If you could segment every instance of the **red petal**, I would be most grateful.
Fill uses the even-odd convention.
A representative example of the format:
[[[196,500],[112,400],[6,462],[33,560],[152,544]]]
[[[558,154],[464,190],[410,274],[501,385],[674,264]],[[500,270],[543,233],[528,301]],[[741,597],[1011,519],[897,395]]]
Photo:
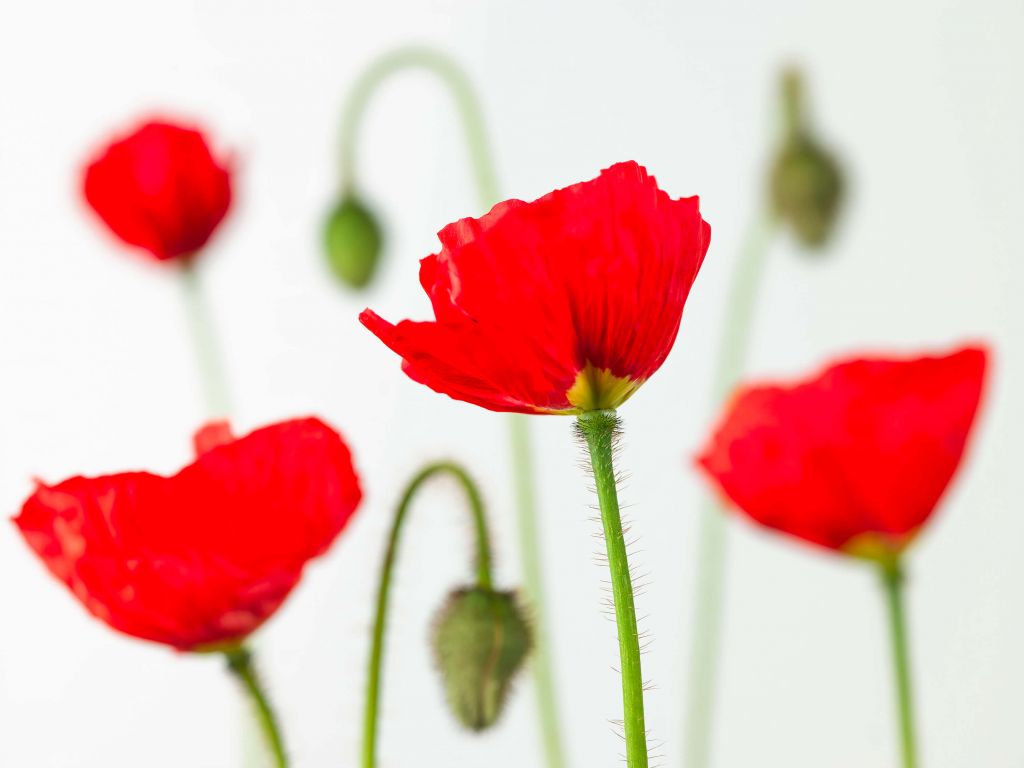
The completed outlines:
[[[141,125],[125,137],[116,139],[103,149],[85,168],[83,188],[85,199],[116,236],[126,243],[143,249],[160,261],[193,255],[205,244],[226,214],[231,202],[230,174],[225,164],[215,160],[202,132],[163,121],[151,121]]]
[[[947,356],[906,359],[856,359],[833,365],[814,378],[791,385],[756,385],[741,390],[732,401],[698,463],[736,505],[758,523],[833,549],[845,548],[861,536],[871,536],[895,550],[901,548],[930,517],[959,466],[980,400],[986,364],[986,349],[970,346]]]
[[[674,343],[685,301],[707,250],[710,229],[700,216],[697,197],[673,201],[637,163],[622,163],[605,171],[596,179],[553,192],[529,204],[510,199],[479,219],[462,219],[439,232],[443,250],[421,262],[420,280],[431,301],[435,322],[390,324],[368,311],[361,320],[405,361],[404,368],[411,377],[453,397],[496,410],[532,412],[573,411],[566,394],[588,363],[621,379],[642,382],[660,367]]]
[[[226,420],[217,420],[206,424],[197,430],[193,438],[193,444],[196,455],[198,456],[214,448],[231,442],[235,439],[231,430],[230,423]]]
[[[269,618],[297,583],[307,561],[325,552],[348,522],[362,497],[347,447],[335,431],[316,419],[302,419],[264,427],[245,437],[210,448],[193,463],[171,478],[145,473],[128,473],[90,479],[77,476],[52,487],[42,486],[27,500],[15,521],[27,542],[50,569],[93,614],[124,633],[186,650],[240,640]]]

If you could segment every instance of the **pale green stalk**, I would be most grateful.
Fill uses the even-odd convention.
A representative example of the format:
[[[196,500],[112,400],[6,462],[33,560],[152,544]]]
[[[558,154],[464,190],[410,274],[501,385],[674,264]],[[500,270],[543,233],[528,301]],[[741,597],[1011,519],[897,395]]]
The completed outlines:
[[[726,518],[723,509],[711,496],[705,496],[700,506],[695,598],[686,718],[684,725],[685,764],[687,768],[709,768],[713,733],[716,679],[719,662],[724,580],[727,558]],[[712,400],[717,404],[722,402],[741,375],[747,356],[757,299],[768,250],[774,231],[774,221],[765,215],[754,223],[743,246],[725,304],[727,308],[712,389]]]

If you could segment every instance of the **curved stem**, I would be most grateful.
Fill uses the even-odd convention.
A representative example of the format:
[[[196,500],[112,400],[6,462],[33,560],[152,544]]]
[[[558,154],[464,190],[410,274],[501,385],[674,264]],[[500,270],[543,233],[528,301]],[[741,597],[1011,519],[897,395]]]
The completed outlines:
[[[881,572],[889,620],[898,715],[903,768],[913,768],[917,765],[910,668],[903,589],[904,580],[902,570],[898,562],[893,563],[883,563]]]
[[[376,768],[377,741],[384,641],[390,590],[400,534],[413,500],[423,484],[436,475],[449,474],[457,480],[466,494],[474,524],[476,543],[476,576],[478,586],[488,589],[492,588],[491,565],[492,561],[489,535],[481,498],[476,486],[467,473],[459,465],[449,462],[438,462],[427,466],[412,478],[402,496],[396,511],[382,565],[376,601],[376,610],[369,661],[364,718],[364,729],[362,759],[362,768]]]
[[[381,57],[368,67],[355,83],[343,108],[341,135],[341,166],[343,187],[351,192],[357,175],[356,148],[360,123],[370,100],[382,82],[399,71],[420,69],[432,72],[449,88],[463,124],[477,188],[483,205],[488,209],[498,198],[496,174],[489,148],[482,110],[468,76],[453,59],[438,51],[421,46],[410,46],[397,49]]]
[[[689,675],[688,695],[685,725],[685,765],[689,768],[705,768],[709,765],[713,730],[713,715],[722,621],[722,601],[727,553],[726,518],[719,504],[709,496],[704,496],[700,507],[696,575],[696,588]],[[774,221],[764,216],[755,221],[744,243],[727,297],[723,334],[713,383],[712,396],[716,404],[723,400],[742,373],[748,350],[753,317],[768,250],[774,231]]]
[[[578,431],[587,442],[600,508],[613,594],[619,646],[624,715],[623,723],[626,746],[626,768],[648,768],[648,759],[639,640],[632,583],[617,494],[617,485],[613,461],[613,450],[620,423],[614,410],[585,412],[578,417]]]
[[[361,121],[373,96],[384,82],[394,75],[408,70],[424,70],[433,73],[451,92],[464,129],[479,204],[482,210],[487,210],[499,201],[497,176],[481,106],[468,76],[451,57],[430,48],[412,46],[397,49],[383,56],[370,65],[358,79],[349,94],[342,112],[340,153],[342,186],[349,193],[354,192],[357,176],[357,146]],[[561,736],[549,644],[538,531],[530,433],[527,417],[511,413],[508,417],[508,435],[520,541],[519,547],[525,594],[532,608],[534,643],[531,667],[547,768],[563,768],[566,764]]]
[[[181,271],[185,306],[189,330],[196,356],[208,417],[213,418],[220,418],[228,415],[228,395],[219,347],[213,328],[211,316],[203,294],[198,268],[194,257],[184,262]]]
[[[254,666],[251,652],[242,646],[225,652],[229,670],[239,681],[250,698],[258,725],[265,738],[267,746],[273,756],[275,768],[287,768],[288,762],[279,725],[269,701],[259,682]]]

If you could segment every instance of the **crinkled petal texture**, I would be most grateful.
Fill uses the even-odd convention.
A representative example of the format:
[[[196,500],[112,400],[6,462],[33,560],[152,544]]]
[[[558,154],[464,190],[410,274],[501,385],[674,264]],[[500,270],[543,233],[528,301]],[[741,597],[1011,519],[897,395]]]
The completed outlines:
[[[84,198],[115,235],[128,244],[142,249],[158,260],[171,260],[192,255],[204,246],[227,212],[231,201],[231,182],[228,167],[214,158],[202,133],[197,130],[161,121],[145,122],[129,134],[110,143],[86,167],[84,177]]]
[[[731,402],[698,463],[739,509],[757,522],[815,544],[861,556],[886,558],[900,553],[933,512],[960,463],[981,396],[988,352],[981,347],[967,347],[948,355],[910,359],[858,359],[836,364],[812,379],[788,386],[753,386],[740,390]]]
[[[598,178],[553,192],[531,203],[513,200],[498,204],[481,219],[461,219],[438,233],[443,250],[421,261],[420,281],[432,304],[435,321],[389,323],[368,309],[361,316],[362,322],[402,359],[405,372],[413,379],[454,398],[495,410],[531,413],[575,413],[586,410],[617,407],[662,365],[676,338],[685,302],[708,248],[711,230],[700,216],[698,198],[673,199],[659,189],[655,179],[633,161],[605,169]]]
[[[194,462],[169,478],[141,471],[94,478],[75,477],[53,486],[41,485],[25,503],[15,522],[29,545],[91,613],[121,632],[188,651],[237,643],[268,619],[298,582],[307,561],[324,553],[348,522],[362,496],[349,451],[338,433],[317,419],[309,418],[270,425],[236,441],[223,433],[220,440],[197,440],[205,449]]]

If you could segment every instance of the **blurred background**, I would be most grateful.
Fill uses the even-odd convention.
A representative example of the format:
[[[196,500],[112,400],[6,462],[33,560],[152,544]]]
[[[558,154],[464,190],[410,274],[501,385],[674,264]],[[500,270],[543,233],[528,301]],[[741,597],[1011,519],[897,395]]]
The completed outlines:
[[[987,339],[997,351],[991,386],[967,465],[907,565],[922,761],[932,767],[1024,765],[1024,558],[1019,429],[1024,421],[1024,231],[1018,222],[1024,203],[1024,6],[1017,0],[981,2],[678,2],[437,0],[284,4],[260,0],[162,3],[106,1],[20,4],[0,8],[0,485],[0,511],[12,515],[39,478],[143,468],[169,472],[190,460],[190,434],[205,415],[176,279],[115,241],[80,202],[80,166],[102,140],[143,116],[161,114],[199,123],[236,162],[236,204],[205,254],[204,277],[226,358],[237,430],[314,412],[339,427],[352,445],[368,496],[356,520],[257,639],[262,669],[281,714],[296,768],[352,765],[358,752],[365,660],[378,563],[399,487],[425,460],[446,456],[464,460],[482,481],[496,530],[500,584],[520,581],[503,418],[433,394],[400,375],[398,360],[355,321],[367,303],[389,318],[427,315],[414,263],[436,248],[435,230],[455,218],[479,213],[462,136],[448,96],[428,75],[409,73],[379,95],[363,128],[360,160],[363,191],[389,229],[386,261],[370,292],[354,296],[332,280],[323,261],[320,226],[337,190],[339,112],[347,88],[367,62],[396,44],[438,45],[463,63],[481,93],[505,197],[532,198],[627,158],[644,162],[673,195],[699,194],[714,233],[709,255],[687,307],[679,340],[665,367],[623,411],[627,433],[621,460],[641,571],[651,573],[638,609],[654,642],[645,658],[649,726],[661,767],[679,766],[700,481],[689,462],[714,417],[709,387],[729,279],[743,234],[760,207],[776,124],[779,70],[792,62],[804,69],[813,124],[845,163],[850,191],[835,242],[826,252],[808,257],[787,236],[776,241],[758,307],[748,369],[752,376],[795,375],[848,351],[942,349],[962,339]],[[731,520],[724,652],[714,745],[715,765],[856,768],[893,765],[896,752],[885,628],[874,572],[783,540]],[[218,659],[187,657],[116,635],[90,617],[55,584],[10,527],[0,530],[0,765],[16,768],[221,768],[241,764],[244,704]],[[471,576],[452,547],[470,547],[458,493],[441,483],[422,499],[405,540],[392,616],[382,727],[382,766],[541,764],[527,677],[499,729],[470,738],[451,725],[425,640],[431,616],[450,586]],[[534,418],[553,651],[570,762],[573,766],[616,765],[622,746],[608,720],[621,716],[614,627],[600,612],[602,571],[592,562],[595,527],[568,418]]]

